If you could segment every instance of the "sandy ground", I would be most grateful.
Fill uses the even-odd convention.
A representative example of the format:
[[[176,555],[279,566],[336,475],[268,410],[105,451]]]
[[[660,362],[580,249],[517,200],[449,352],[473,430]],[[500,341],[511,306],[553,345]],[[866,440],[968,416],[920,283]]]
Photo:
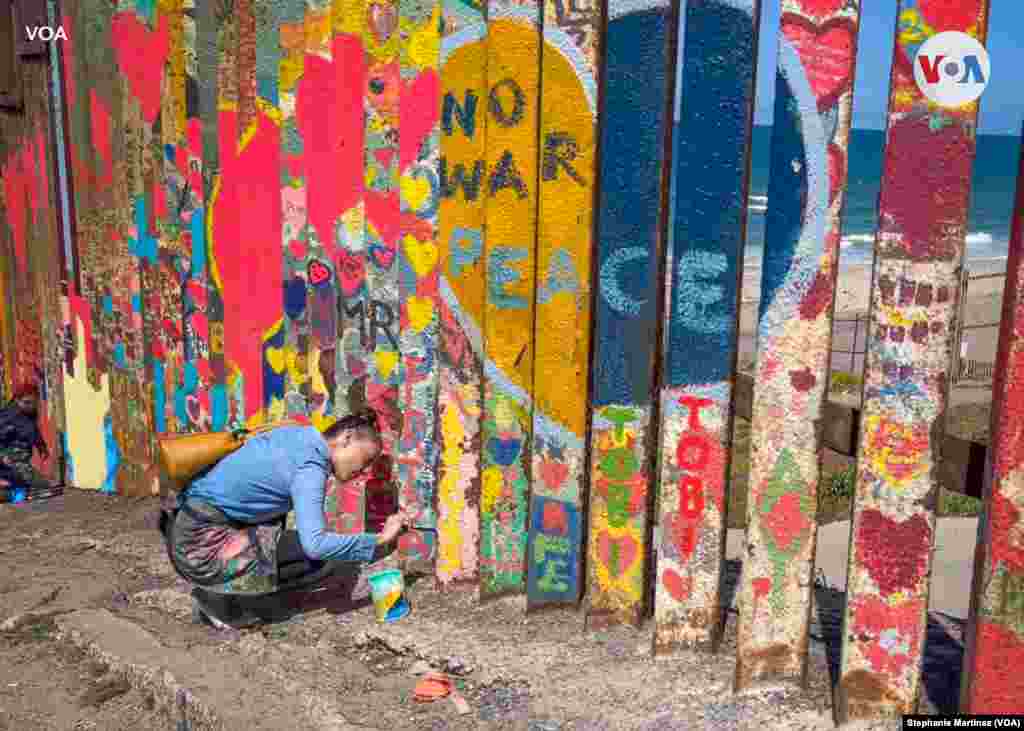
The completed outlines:
[[[974,554],[977,538],[978,518],[940,518],[937,523],[932,569],[929,606],[931,611],[966,620],[969,609]],[[839,521],[819,527],[816,569],[822,572],[829,586],[842,588],[846,585],[851,521]],[[743,530],[729,530],[726,558],[735,559],[740,558],[744,537]]]
[[[377,625],[362,580],[346,575],[275,605],[271,623],[251,630],[221,632],[192,623],[188,587],[171,572],[155,527],[155,499],[131,499],[70,490],[64,497],[33,505],[0,505],[0,557],[5,569],[0,580],[0,729],[152,729],[275,728],[276,718],[291,718],[302,729],[524,729],[528,731],[650,729],[832,729],[830,689],[838,666],[842,591],[830,577],[816,586],[808,687],[770,686],[739,695],[731,694],[735,647],[735,611],[727,612],[723,644],[718,655],[688,652],[652,657],[652,626],[588,632],[578,611],[566,608],[525,615],[521,596],[480,603],[471,589],[440,593],[428,579],[408,578],[413,614],[395,625]],[[933,611],[924,663],[923,712],[951,712],[955,707],[962,660],[962,622]],[[452,673],[470,709],[462,715],[449,700],[423,705],[410,699],[417,675],[426,665]],[[181,725],[173,709],[180,696],[182,709],[203,702],[229,721]],[[733,602],[740,562],[727,563],[728,595]],[[851,725],[851,728],[898,728],[894,722]]]
[[[866,318],[869,308],[872,271],[869,265],[857,265],[841,270],[837,282],[833,349],[864,351],[866,340]],[[1000,322],[1005,277],[971,280],[964,304],[964,324],[970,325]],[[740,363],[750,361],[754,354],[757,311],[759,298],[761,269],[750,268],[744,272],[740,333]],[[968,330],[965,334],[966,349],[964,358],[990,362],[995,360],[998,332],[997,326]],[[832,364],[833,370],[860,372],[863,368],[863,357],[835,352]],[[1005,270],[1005,261],[973,263],[970,272],[971,276],[981,276],[1000,273]],[[959,389],[954,401],[974,401],[987,398],[987,392],[971,393],[966,389]],[[856,347],[852,347],[854,343],[855,328],[853,320],[858,314],[862,320],[856,330]]]

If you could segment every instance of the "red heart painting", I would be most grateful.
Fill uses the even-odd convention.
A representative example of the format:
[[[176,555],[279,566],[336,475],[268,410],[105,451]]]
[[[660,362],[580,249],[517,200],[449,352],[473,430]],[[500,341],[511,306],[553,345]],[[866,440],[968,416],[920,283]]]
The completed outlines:
[[[800,4],[801,8],[805,13],[814,17],[819,20],[823,19],[839,11],[844,5],[847,0],[804,0]]]
[[[666,568],[663,574],[662,581],[665,588],[671,597],[677,601],[681,602],[689,598],[692,592],[693,581],[692,577],[684,577],[680,575],[674,570],[670,568]]]
[[[849,20],[842,18],[831,20],[818,26],[804,18],[787,12],[781,19],[781,29],[785,36],[795,47],[800,57],[801,63],[817,101],[818,111],[824,111],[834,106],[840,96],[850,87],[856,46],[856,29]]]
[[[400,139],[400,170],[404,171],[417,160],[422,145],[433,129],[440,115],[440,106],[439,102],[441,85],[438,73],[433,69],[426,69],[405,85],[404,91],[400,99],[400,117],[402,124]]]
[[[569,471],[569,467],[564,463],[551,460],[545,460],[541,462],[540,469],[541,476],[547,488],[551,490],[558,490],[568,477]]]
[[[901,522],[896,521],[876,510],[867,510],[861,517],[856,544],[857,561],[865,568],[878,586],[883,597],[897,592],[914,590],[925,575],[927,568],[926,555],[931,546],[932,535],[931,530],[924,516],[919,514]]]
[[[385,147],[374,151],[374,155],[379,163],[383,168],[388,169],[390,166],[391,161],[395,153],[395,149],[391,147]]]
[[[697,543],[699,526],[702,518],[691,518],[675,513],[669,520],[669,529],[672,540],[680,554],[683,561],[689,561],[692,557]]]
[[[603,531],[598,538],[598,556],[603,565],[607,567],[613,577],[619,577],[626,573],[636,561],[639,555],[639,547],[635,539],[627,535],[616,538],[612,538],[607,531]]]
[[[545,502],[542,517],[542,523],[543,529],[546,534],[554,534],[564,536],[568,534],[568,520],[564,506],[556,502],[549,502]]]
[[[372,244],[369,248],[370,255],[375,264],[382,270],[386,270],[390,268],[395,258],[396,250],[394,246]]]
[[[354,295],[362,284],[365,278],[365,264],[361,257],[343,250],[338,254],[338,265],[339,279],[342,292],[347,298]]]
[[[314,260],[309,263],[308,272],[309,282],[313,285],[320,285],[329,280],[331,273],[329,269],[321,261]]]
[[[921,14],[926,22],[937,32],[949,31],[953,30],[965,32],[979,20],[979,11],[980,3],[974,2],[952,2],[948,0],[918,0],[918,6]]]

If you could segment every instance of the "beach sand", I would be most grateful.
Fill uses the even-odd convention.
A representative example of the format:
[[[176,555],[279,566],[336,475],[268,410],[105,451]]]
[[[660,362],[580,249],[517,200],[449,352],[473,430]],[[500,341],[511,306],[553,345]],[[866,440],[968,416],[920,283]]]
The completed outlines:
[[[870,299],[872,268],[870,264],[859,264],[844,267],[837,278],[835,316],[836,323],[833,344],[835,350],[864,350],[866,342],[866,325]],[[970,281],[964,305],[964,322],[967,326],[1000,322],[1005,277],[991,277]],[[753,363],[755,344],[756,320],[761,281],[760,267],[747,267],[744,272],[740,330],[740,364],[745,366]],[[965,334],[966,358],[986,362],[995,361],[998,336],[998,325],[968,330]],[[1005,272],[1006,260],[970,262],[970,276],[981,276]],[[853,371],[859,374],[863,369],[863,357],[834,353],[833,370]],[[856,347],[851,349],[855,328],[857,333]],[[861,321],[855,326],[853,321],[857,315]]]

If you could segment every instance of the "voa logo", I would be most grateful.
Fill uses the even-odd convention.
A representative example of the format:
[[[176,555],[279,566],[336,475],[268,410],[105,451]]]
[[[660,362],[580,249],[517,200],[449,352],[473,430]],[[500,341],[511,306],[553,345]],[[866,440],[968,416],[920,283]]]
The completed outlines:
[[[928,99],[940,106],[954,108],[973,102],[980,97],[990,81],[990,60],[987,51],[976,39],[962,32],[948,31],[931,36],[919,49],[914,60],[914,77],[919,88]]]
[[[25,26],[25,30],[28,40],[33,41],[37,39],[47,42],[58,39],[67,41],[68,37],[63,27],[59,26],[55,29],[50,26]]]

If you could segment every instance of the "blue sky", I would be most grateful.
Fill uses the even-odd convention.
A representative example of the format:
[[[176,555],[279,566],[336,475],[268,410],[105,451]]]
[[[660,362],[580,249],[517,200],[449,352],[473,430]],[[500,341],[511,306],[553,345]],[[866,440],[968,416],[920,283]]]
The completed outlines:
[[[981,99],[980,128],[982,133],[1019,135],[1024,114],[1024,17],[1024,0],[990,0],[989,36],[986,44],[991,60],[991,82]],[[884,129],[888,93],[893,36],[895,31],[897,0],[862,0],[862,17],[858,45],[858,58],[854,94],[854,128]],[[762,15],[758,72],[756,122],[760,125],[771,124],[774,97],[775,67],[780,4],[778,0],[762,0]]]

